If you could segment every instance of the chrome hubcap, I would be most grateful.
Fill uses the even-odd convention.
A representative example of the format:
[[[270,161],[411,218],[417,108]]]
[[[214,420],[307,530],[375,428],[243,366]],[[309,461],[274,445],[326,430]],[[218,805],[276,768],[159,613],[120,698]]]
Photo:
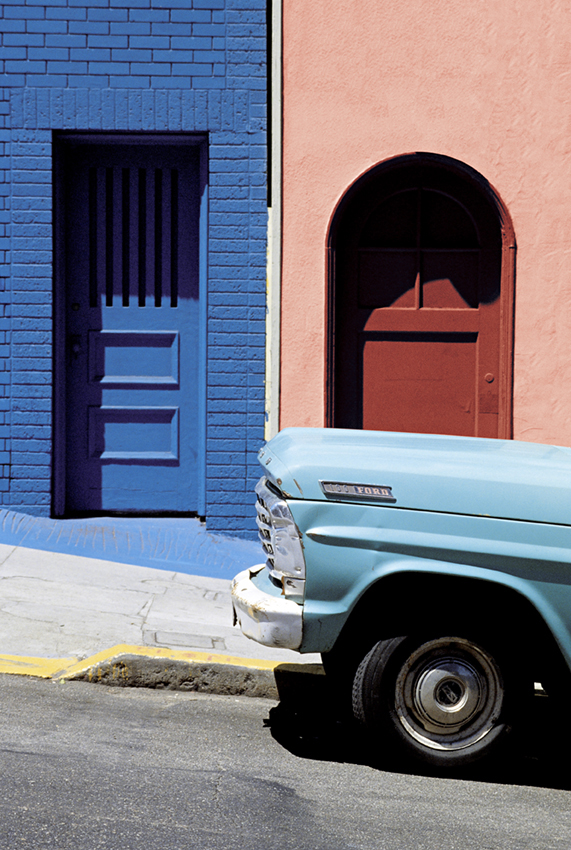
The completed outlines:
[[[398,719],[407,732],[419,742],[433,749],[461,749],[482,738],[491,731],[498,719],[503,701],[503,686],[500,673],[494,661],[481,647],[459,638],[442,638],[425,643],[413,652],[401,669],[395,685],[395,706]]]
[[[431,726],[450,728],[464,723],[477,709],[485,684],[480,679],[476,670],[470,665],[448,658],[429,663],[416,679],[413,695],[414,709]]]

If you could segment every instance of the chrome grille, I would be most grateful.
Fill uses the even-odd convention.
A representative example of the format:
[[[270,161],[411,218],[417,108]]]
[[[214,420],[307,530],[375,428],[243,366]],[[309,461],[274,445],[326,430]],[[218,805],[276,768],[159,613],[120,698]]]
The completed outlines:
[[[268,484],[265,478],[261,478],[256,487],[257,501],[257,522],[259,538],[267,558],[266,564],[273,579],[282,584],[283,576],[298,580],[305,578],[305,564],[300,534],[286,500]]]
[[[271,515],[268,506],[260,493],[258,491],[256,504],[257,516],[256,520],[258,528],[258,535],[267,558],[267,564],[271,571],[275,568],[274,557],[274,552],[272,544],[272,536]]]

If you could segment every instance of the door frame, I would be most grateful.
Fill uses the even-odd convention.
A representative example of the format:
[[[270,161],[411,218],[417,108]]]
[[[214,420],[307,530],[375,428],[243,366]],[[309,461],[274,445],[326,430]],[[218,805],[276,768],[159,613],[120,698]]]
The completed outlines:
[[[126,144],[187,145],[199,147],[200,202],[199,207],[199,297],[198,420],[198,509],[196,513],[203,520],[206,513],[207,341],[208,223],[208,134],[137,132],[104,132],[54,131],[52,137],[53,163],[53,279],[53,371],[52,482],[52,503],[51,514],[53,518],[62,518],[66,516],[66,366],[65,263],[63,259],[65,239],[64,192],[62,182],[64,152],[68,144]]]
[[[336,398],[335,375],[336,297],[337,278],[336,263],[339,237],[342,232],[345,216],[362,191],[366,191],[371,183],[381,179],[386,175],[415,166],[426,165],[456,174],[481,193],[496,213],[501,232],[500,311],[500,347],[498,438],[513,439],[513,362],[514,340],[516,239],[512,221],[506,206],[497,192],[483,176],[465,163],[446,156],[433,153],[418,152],[394,157],[383,161],[360,175],[344,193],[333,212],[328,229],[326,249],[327,287],[326,298],[326,320],[325,419],[325,427],[334,427]]]

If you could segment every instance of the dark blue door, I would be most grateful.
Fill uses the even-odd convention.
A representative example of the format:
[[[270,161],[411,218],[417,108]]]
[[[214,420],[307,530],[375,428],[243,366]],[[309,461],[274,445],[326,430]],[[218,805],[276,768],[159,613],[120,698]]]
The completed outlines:
[[[65,144],[63,162],[65,234],[64,239],[66,351],[65,424],[66,442],[65,511],[193,512],[198,509],[200,463],[199,370],[199,219],[200,186],[199,147],[187,143],[165,144],[143,138],[95,144],[92,140]]]

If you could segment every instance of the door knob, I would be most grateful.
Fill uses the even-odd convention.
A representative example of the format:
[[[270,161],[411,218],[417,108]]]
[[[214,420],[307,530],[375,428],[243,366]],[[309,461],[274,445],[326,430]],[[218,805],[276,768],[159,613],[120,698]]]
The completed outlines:
[[[77,359],[82,350],[81,339],[81,335],[70,335],[68,341],[70,351],[73,358]]]

